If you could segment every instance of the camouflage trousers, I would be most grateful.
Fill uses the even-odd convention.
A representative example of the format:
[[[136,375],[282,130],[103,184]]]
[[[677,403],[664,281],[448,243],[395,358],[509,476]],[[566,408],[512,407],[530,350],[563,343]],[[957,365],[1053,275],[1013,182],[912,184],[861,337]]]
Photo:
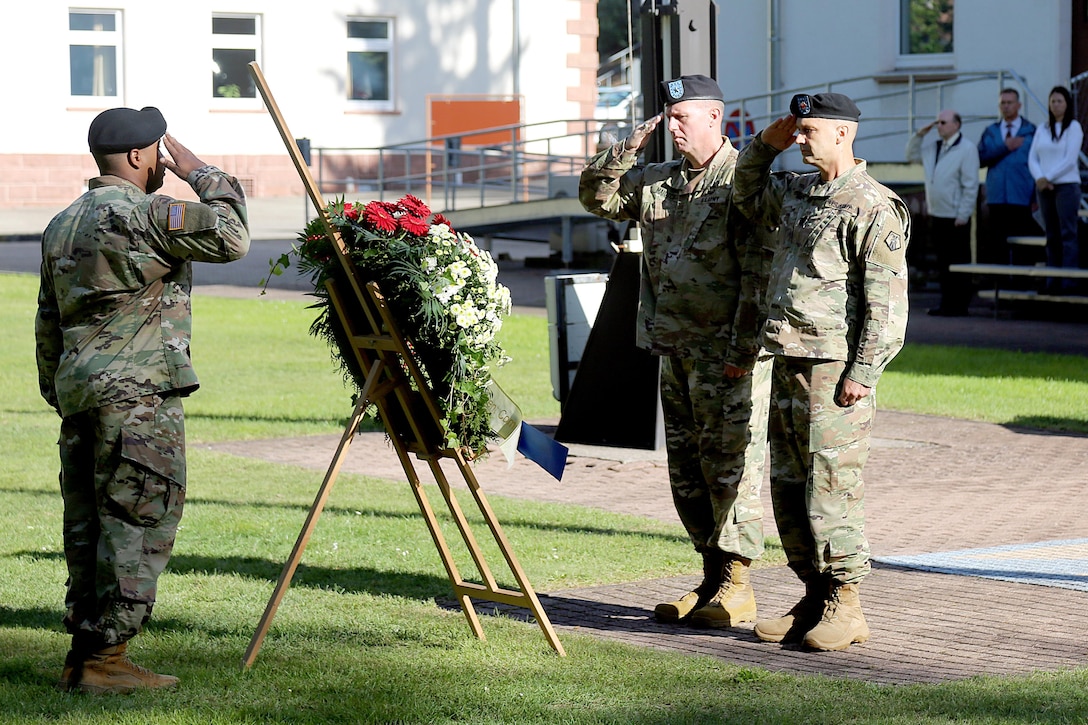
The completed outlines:
[[[760,497],[766,457],[767,420],[770,389],[771,359],[768,355],[758,361],[752,373],[736,379],[724,378],[724,364],[720,361],[708,362],[675,357],[663,357],[661,371],[661,395],[671,487],[676,510],[697,551],[705,552],[717,549],[751,559],[759,558],[764,551],[763,528],[763,509]]]
[[[138,633],[149,618],[156,598],[157,580],[170,558],[185,498],[184,415],[180,397],[151,395],[124,401],[72,415],[62,420],[59,444],[61,462],[60,485],[64,501],[63,536],[68,573],[65,626],[76,640],[106,648],[126,641]]]
[[[858,583],[870,570],[869,545],[864,533],[864,487],[861,472],[868,455],[875,403],[875,393],[846,408],[835,402],[847,363],[776,356],[774,362],[770,424],[771,494],[776,522],[789,565],[803,581],[821,575],[843,583]]]

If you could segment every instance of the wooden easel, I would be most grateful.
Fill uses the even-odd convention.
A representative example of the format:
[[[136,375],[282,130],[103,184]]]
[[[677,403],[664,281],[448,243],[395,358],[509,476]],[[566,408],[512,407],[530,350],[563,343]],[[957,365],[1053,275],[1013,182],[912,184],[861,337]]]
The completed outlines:
[[[334,313],[344,329],[353,358],[366,377],[357,402],[298,538],[244,656],[243,668],[252,666],[323,509],[366,409],[374,404],[390,438],[472,632],[480,640],[486,639],[472,602],[473,598],[530,609],[552,648],[563,657],[566,653],[513,551],[462,451],[445,447],[441,416],[422,372],[390,312],[377,284],[371,282],[364,287],[338,230],[328,217],[326,204],[299,151],[256,61],[249,68],[290,156],[332,240],[347,283],[328,282],[327,287]],[[518,584],[519,590],[500,587],[489,567],[440,464],[442,458],[453,459]],[[432,507],[409,455],[427,462],[483,583],[464,581],[448,547]]]

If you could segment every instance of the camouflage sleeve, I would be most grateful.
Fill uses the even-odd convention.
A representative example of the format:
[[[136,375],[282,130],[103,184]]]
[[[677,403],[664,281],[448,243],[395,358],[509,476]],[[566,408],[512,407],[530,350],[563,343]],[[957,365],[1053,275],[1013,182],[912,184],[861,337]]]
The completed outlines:
[[[863,301],[858,313],[863,315],[856,353],[847,374],[849,379],[871,388],[875,387],[884,369],[902,347],[904,342],[908,310],[906,250],[910,234],[910,215],[904,203],[897,199],[891,199],[875,208],[867,220],[863,219],[857,231],[860,257],[864,264]]]
[[[52,282],[52,278],[45,263],[43,263],[40,276],[40,285],[35,323],[36,359],[38,372],[40,393],[49,405],[60,414],[60,407],[55,382],[55,378],[63,348],[63,337],[59,322],[60,317]]]
[[[180,201],[163,196],[153,196],[149,212],[152,226],[159,231],[156,241],[162,253],[177,259],[217,263],[229,262],[245,257],[250,245],[247,213],[244,192],[235,178],[212,166],[205,166],[192,172],[187,180],[199,197],[201,202]]]
[[[781,151],[765,143],[758,136],[741,151],[736,166],[734,184],[734,197],[736,205],[745,216],[754,222],[771,228],[778,227],[782,209],[782,201],[789,177],[770,174],[770,166]]]
[[[639,220],[639,215],[643,170],[635,165],[638,154],[626,151],[622,140],[592,157],[581,173],[579,185],[579,199],[584,208],[591,213],[614,221]]]
[[[762,329],[766,317],[769,278],[777,231],[748,221],[734,209],[730,235],[736,242],[737,252],[741,270],[741,283],[736,313],[732,324],[731,339],[726,354],[726,362],[747,370],[753,370],[761,345]]]

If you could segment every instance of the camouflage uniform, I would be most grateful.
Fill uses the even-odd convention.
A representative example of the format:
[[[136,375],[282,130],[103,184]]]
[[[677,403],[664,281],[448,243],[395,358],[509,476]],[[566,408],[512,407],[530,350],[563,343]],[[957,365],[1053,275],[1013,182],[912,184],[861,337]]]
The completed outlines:
[[[868,543],[864,534],[863,481],[860,473],[867,457],[876,395],[872,393],[847,409],[834,401],[845,377],[873,389],[885,367],[903,345],[907,314],[907,271],[905,253],[910,233],[910,214],[900,198],[867,175],[864,160],[839,178],[823,183],[819,174],[769,173],[769,168],[779,151],[757,138],[742,153],[736,168],[735,197],[737,206],[754,220],[781,223],[763,344],[774,356],[770,433],[772,499],[777,523],[790,566],[806,582],[819,575],[841,583],[857,584],[870,570]]]
[[[609,219],[639,222],[644,245],[636,340],[639,347],[662,357],[661,394],[673,497],[680,517],[697,551],[719,550],[754,560],[763,553],[762,507],[759,494],[763,476],[770,377],[769,357],[762,354],[757,339],[765,308],[764,291],[774,238],[769,231],[756,228],[733,208],[732,183],[737,153],[726,138],[700,179],[694,180],[688,160],[635,166],[636,156],[620,142],[593,157],[581,174],[580,199],[586,210]],[[727,363],[753,372],[733,380],[722,374]]]
[[[69,572],[65,627],[92,647],[117,645],[135,636],[151,613],[158,577],[169,559],[185,496],[184,426],[181,399],[199,387],[189,356],[191,325],[191,261],[228,262],[243,257],[250,247],[244,195],[236,179],[207,165],[191,173],[188,181],[203,203],[183,202],[145,191],[114,175],[91,179],[88,192],[52,220],[43,234],[41,280],[36,321],[37,360],[41,395],[62,417],[60,440],[61,488],[64,500],[64,546]]]

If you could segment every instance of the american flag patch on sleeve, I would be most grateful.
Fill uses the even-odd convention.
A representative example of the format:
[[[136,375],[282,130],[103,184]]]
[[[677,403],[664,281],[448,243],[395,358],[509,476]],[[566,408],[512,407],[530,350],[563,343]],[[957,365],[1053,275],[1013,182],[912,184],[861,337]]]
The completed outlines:
[[[185,203],[171,203],[168,208],[168,231],[177,231],[184,229],[185,207]]]

